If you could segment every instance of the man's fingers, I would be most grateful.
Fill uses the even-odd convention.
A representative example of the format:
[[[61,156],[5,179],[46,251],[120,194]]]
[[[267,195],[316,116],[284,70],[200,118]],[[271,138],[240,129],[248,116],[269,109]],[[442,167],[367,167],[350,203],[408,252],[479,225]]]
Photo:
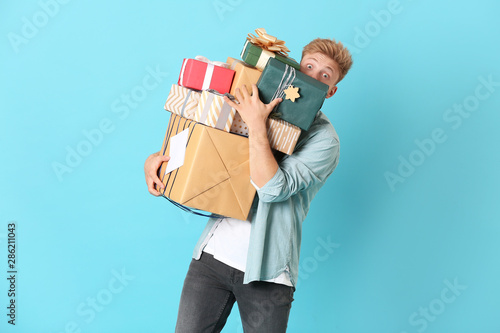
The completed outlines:
[[[154,170],[152,171],[156,172],[160,167],[162,163],[167,162],[170,160],[170,156],[164,155],[160,155],[156,157],[155,156],[154,162],[152,166]]]
[[[170,156],[166,155],[159,155],[157,158],[160,163],[167,162],[170,160]]]
[[[247,86],[243,86],[242,90],[241,88],[240,90],[242,94],[244,99],[246,99],[250,98],[250,93],[249,93],[247,88],[245,87]]]
[[[275,99],[268,104],[267,103],[268,110],[270,107],[270,111],[271,111],[283,100],[280,98],[276,98],[278,99]]]
[[[155,196],[160,196],[160,192],[159,192],[153,188],[148,188],[149,193]]]
[[[257,96],[257,99],[259,95],[258,92],[258,88],[256,84],[254,82],[252,85],[252,96]]]
[[[153,179],[154,184],[156,184],[158,188],[163,189],[164,187],[164,185],[158,176],[156,174],[152,177]]]
[[[156,159],[156,165],[154,169],[150,173],[150,177],[152,181],[152,183],[156,184],[159,188],[163,188],[164,186],[158,175],[159,170],[162,163],[167,162],[170,160],[170,156],[164,155],[159,155]]]
[[[160,192],[156,190],[154,185],[155,185],[153,181],[148,181],[148,189],[149,193],[155,196],[159,196],[160,194]]]
[[[170,161],[170,156],[157,154],[159,155],[154,156],[151,160],[145,167],[146,181],[148,188],[149,193],[155,196],[161,195],[161,193],[155,189],[155,185],[161,190],[164,186],[157,174],[162,163]]]
[[[229,98],[226,96],[223,97],[223,98],[226,103],[233,108],[237,110],[238,110],[238,104],[237,104]]]
[[[237,88],[235,91],[235,96],[236,98],[240,103],[244,101],[244,98],[241,92],[241,89]]]
[[[161,180],[156,173],[151,172],[148,176],[147,183],[149,192],[154,195],[158,197],[161,193],[156,189],[157,187],[160,191],[164,189],[164,185]]]

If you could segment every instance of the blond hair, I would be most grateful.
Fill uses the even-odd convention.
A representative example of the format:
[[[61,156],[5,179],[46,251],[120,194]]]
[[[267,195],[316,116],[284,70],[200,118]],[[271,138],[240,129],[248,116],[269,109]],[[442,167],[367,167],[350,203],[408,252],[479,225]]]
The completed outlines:
[[[336,42],[334,39],[330,39],[316,38],[304,47],[302,53],[302,57],[307,54],[319,52],[327,56],[333,60],[338,66],[339,73],[339,77],[337,83],[341,81],[345,76],[351,67],[352,65],[352,58],[350,53],[346,47],[340,42]]]

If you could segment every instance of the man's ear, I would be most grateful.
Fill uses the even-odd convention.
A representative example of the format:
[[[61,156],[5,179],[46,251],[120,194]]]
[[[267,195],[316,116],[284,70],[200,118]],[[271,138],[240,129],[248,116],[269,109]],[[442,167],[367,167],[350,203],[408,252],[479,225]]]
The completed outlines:
[[[331,88],[328,92],[326,96],[326,98],[329,98],[333,96],[336,92],[338,87],[336,86],[335,86]]]

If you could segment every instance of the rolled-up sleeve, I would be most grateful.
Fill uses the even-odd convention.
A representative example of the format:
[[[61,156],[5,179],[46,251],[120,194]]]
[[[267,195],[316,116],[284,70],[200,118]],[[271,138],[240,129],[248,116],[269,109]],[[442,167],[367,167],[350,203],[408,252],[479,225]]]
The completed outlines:
[[[334,170],[338,163],[340,146],[338,138],[332,127],[331,130],[328,128],[318,131],[310,130],[299,142],[296,149],[292,155],[287,155],[280,161],[278,170],[270,180],[263,186],[257,189],[259,200],[266,202],[278,202],[286,200],[291,196],[312,186],[324,183],[328,177]]]

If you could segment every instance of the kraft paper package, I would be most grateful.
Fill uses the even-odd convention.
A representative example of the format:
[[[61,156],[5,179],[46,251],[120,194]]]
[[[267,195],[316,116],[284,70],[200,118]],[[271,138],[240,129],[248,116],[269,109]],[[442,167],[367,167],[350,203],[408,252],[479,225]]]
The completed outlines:
[[[159,176],[165,186],[162,195],[184,206],[238,219],[245,220],[249,213],[256,191],[254,187],[250,182],[249,155],[249,149],[248,138],[204,125],[195,121],[184,118],[176,114],[172,114],[161,150],[161,154],[171,156],[170,161],[163,163],[159,171]],[[179,156],[178,148],[184,144],[185,156],[182,166],[171,171],[166,169],[175,157],[174,152]],[[187,143],[175,144],[175,137],[179,134],[186,137]]]
[[[231,87],[230,94],[234,96],[235,94],[236,88],[241,88],[245,87],[250,94],[252,94],[252,84],[257,84],[258,81],[262,73],[262,71],[254,67],[249,65],[242,61],[235,59],[229,56],[226,61],[230,66],[230,70],[231,69],[235,71],[235,75]]]

